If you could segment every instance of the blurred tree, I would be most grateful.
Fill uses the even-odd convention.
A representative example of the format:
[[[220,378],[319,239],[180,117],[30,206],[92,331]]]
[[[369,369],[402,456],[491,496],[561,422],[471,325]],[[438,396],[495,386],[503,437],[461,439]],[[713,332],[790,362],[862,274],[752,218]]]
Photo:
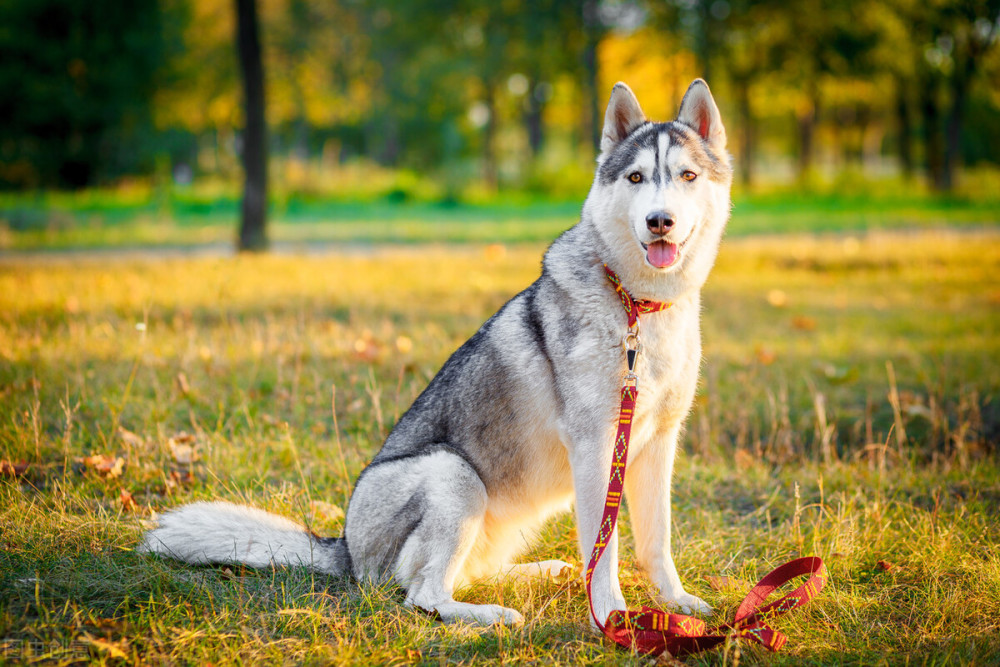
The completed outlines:
[[[784,4],[767,0],[672,0],[666,4],[653,4],[653,15],[659,27],[670,32],[689,46],[699,59],[700,76],[707,77],[716,72],[716,80],[708,82],[718,88],[719,79],[726,77],[734,92],[739,131],[735,148],[739,164],[738,172],[744,185],[750,186],[754,179],[754,164],[756,149],[756,120],[751,102],[752,90],[762,76],[784,64],[780,53],[789,33],[788,18],[790,13]]]
[[[157,2],[122,3],[112,0],[5,0],[0,3],[0,129],[0,185],[20,187],[50,186],[80,188],[119,174],[151,169],[152,153],[142,149],[150,133],[150,100],[158,81],[159,69],[168,56],[168,32],[175,27],[174,17],[164,14]]]
[[[961,156],[962,126],[972,81],[981,65],[998,43],[998,24],[1000,20],[1000,0],[888,0],[887,6],[906,30],[892,42],[898,59],[891,66],[902,94],[914,90],[922,117],[925,161],[930,182],[935,189],[947,192],[954,187],[956,170]],[[910,123],[907,99],[898,102],[901,133],[909,131]],[[900,152],[904,166],[912,160],[910,148],[904,139]]]
[[[238,244],[240,251],[261,251],[267,248],[266,222],[267,202],[267,132],[265,116],[265,105],[264,80],[259,33],[256,0],[235,0],[237,17],[237,40],[244,95],[245,126],[242,138],[242,152],[245,176]]]
[[[955,173],[961,158],[961,134],[967,106],[967,100],[974,76],[991,50],[998,44],[998,25],[1000,21],[1000,0],[965,0],[946,7],[942,13],[942,34],[936,41],[944,51],[950,50],[952,64],[949,76],[950,107],[946,127],[946,144],[941,185],[943,190],[952,190],[955,184]]]

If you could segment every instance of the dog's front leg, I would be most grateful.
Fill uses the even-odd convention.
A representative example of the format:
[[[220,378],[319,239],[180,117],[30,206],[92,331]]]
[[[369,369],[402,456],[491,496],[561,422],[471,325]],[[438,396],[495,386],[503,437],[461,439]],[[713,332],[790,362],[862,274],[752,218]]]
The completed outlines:
[[[579,545],[584,566],[589,562],[601,524],[608,486],[608,476],[611,464],[611,450],[604,442],[600,446],[594,441],[578,443],[570,457],[574,481]],[[593,608],[596,616],[603,624],[613,609],[625,610],[626,606],[620,587],[618,576],[618,531],[616,527],[608,541],[606,548],[593,573],[591,591]],[[610,435],[603,439],[610,442]]]
[[[661,441],[650,443],[629,463],[625,481],[631,524],[635,538],[638,561],[657,586],[662,602],[685,613],[695,612],[710,613],[712,608],[698,597],[687,593],[682,585],[672,557],[671,546],[671,519],[670,496],[673,461],[680,429],[676,427],[671,429]]]

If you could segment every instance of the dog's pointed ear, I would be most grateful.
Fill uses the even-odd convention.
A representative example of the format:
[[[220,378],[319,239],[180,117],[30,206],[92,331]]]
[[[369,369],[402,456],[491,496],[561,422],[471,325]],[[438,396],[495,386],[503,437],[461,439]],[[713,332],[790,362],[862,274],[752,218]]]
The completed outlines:
[[[637,127],[647,120],[632,90],[625,83],[619,82],[613,88],[606,112],[600,148],[602,154],[607,154]]]
[[[718,153],[724,151],[726,144],[726,135],[718,108],[706,82],[700,78],[693,81],[685,94],[680,106],[677,120],[691,127]]]

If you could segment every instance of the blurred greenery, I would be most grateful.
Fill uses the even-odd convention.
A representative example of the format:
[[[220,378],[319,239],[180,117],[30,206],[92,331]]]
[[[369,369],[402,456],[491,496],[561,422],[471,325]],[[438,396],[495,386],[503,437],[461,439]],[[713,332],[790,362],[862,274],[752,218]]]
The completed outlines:
[[[263,43],[272,176],[277,198],[337,196],[341,181],[358,184],[357,174],[370,170],[379,185],[408,172],[437,183],[434,195],[444,202],[472,201],[510,190],[569,200],[589,178],[602,107],[614,80],[628,81],[653,118],[670,118],[691,78],[706,75],[722,107],[743,187],[758,188],[780,183],[835,184],[844,172],[915,180],[948,193],[961,187],[966,166],[997,164],[1000,129],[1000,56],[997,48],[999,0],[809,0],[792,4],[766,0],[633,0],[379,1],[258,0]],[[168,198],[173,187],[195,183],[237,184],[243,119],[235,51],[234,7],[229,0],[152,0],[124,5],[106,0],[5,0],[0,9],[0,188],[19,190],[150,185]],[[404,184],[368,188],[401,201],[420,195]]]

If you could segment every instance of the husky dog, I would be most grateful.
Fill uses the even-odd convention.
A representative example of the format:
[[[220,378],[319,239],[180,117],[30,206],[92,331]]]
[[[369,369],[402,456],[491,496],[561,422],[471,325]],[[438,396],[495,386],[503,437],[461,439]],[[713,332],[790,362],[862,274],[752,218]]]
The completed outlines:
[[[693,400],[700,365],[700,291],[714,263],[729,214],[732,173],[719,111],[705,82],[698,79],[686,91],[675,122],[648,122],[630,87],[618,82],[607,106],[595,179],[578,223],[556,239],[545,254],[541,277],[511,300],[454,353],[393,429],[383,446],[358,479],[346,515],[343,538],[320,538],[296,523],[253,508],[221,502],[195,503],[166,513],[138,548],[191,563],[305,566],[322,573],[398,583],[406,592],[406,605],[436,612],[445,621],[516,624],[524,620],[515,609],[454,601],[453,590],[471,579],[499,574],[522,576],[559,572],[568,564],[556,561],[511,566],[530,534],[548,517],[575,504],[581,558],[586,562],[597,537],[607,488],[625,363],[621,348],[627,325],[623,305],[604,272],[607,264],[635,298],[671,302],[672,308],[642,318],[642,351],[636,371],[642,383],[632,429],[626,489],[639,563],[657,586],[661,602],[686,612],[711,612],[706,602],[684,591],[671,554],[670,484],[678,438]],[[618,581],[617,530],[592,576],[593,606],[598,619],[627,608]]]

